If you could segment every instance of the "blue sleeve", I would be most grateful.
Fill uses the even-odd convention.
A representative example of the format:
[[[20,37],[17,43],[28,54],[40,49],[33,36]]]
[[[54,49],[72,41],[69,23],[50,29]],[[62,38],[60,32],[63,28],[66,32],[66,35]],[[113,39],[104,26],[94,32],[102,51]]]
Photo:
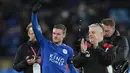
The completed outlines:
[[[77,73],[76,69],[73,64],[69,62],[68,65],[70,72],[71,73]],[[68,61],[72,61],[73,53],[72,47],[69,53],[69,56]]]
[[[48,41],[44,36],[43,36],[41,31],[40,30],[39,25],[37,19],[37,14],[32,13],[32,27],[35,34],[37,40],[40,45],[46,44],[44,43]]]
[[[68,68],[69,66],[70,73],[77,73],[77,72],[73,64],[68,64]]]

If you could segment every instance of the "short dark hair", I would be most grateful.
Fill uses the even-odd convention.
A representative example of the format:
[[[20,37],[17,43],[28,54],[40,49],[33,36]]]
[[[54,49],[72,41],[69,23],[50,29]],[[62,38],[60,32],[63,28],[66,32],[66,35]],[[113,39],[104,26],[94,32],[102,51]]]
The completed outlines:
[[[67,29],[65,26],[66,25],[61,24],[57,24],[56,26],[55,24],[53,28],[55,28],[63,30],[63,33],[66,33]]]
[[[115,28],[115,24],[116,25],[114,20],[111,18],[108,18],[101,20],[101,23],[107,26],[110,26]]]

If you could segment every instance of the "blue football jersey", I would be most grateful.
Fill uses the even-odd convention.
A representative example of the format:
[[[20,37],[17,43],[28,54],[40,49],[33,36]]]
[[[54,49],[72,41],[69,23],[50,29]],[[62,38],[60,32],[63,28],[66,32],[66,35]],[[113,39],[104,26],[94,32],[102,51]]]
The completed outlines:
[[[58,46],[52,42],[46,39],[42,34],[39,27],[37,19],[37,15],[33,13],[32,14],[32,26],[37,40],[40,45],[41,50],[41,54],[42,62],[41,61],[42,65],[42,70],[43,72],[41,73],[64,73],[66,69],[66,66],[67,62],[72,60],[73,53],[73,49],[70,47],[64,44],[62,44]],[[67,66],[69,66],[71,73],[76,73],[76,71],[73,65],[74,64],[70,64]]]

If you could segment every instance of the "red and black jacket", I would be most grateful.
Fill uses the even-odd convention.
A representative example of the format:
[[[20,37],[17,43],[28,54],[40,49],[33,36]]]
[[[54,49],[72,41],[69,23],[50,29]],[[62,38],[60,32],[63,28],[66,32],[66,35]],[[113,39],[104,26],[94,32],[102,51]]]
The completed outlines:
[[[115,47],[111,44],[106,43],[103,41],[101,42],[100,42],[98,47],[95,49],[94,49],[92,44],[88,44],[87,46],[88,48],[86,53],[78,52],[80,53],[76,56],[75,56],[73,61],[75,66],[75,67],[80,68],[78,67],[82,67],[84,68],[84,72],[87,73],[108,73],[107,66],[111,65],[113,62],[116,56],[116,51]]]

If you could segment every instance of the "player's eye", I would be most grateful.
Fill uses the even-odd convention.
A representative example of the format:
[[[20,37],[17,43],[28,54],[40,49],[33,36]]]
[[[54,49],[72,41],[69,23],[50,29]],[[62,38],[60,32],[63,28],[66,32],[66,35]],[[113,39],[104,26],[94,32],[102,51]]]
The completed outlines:
[[[57,35],[62,35],[59,33],[57,33]]]
[[[105,30],[105,32],[109,32],[109,30]]]

